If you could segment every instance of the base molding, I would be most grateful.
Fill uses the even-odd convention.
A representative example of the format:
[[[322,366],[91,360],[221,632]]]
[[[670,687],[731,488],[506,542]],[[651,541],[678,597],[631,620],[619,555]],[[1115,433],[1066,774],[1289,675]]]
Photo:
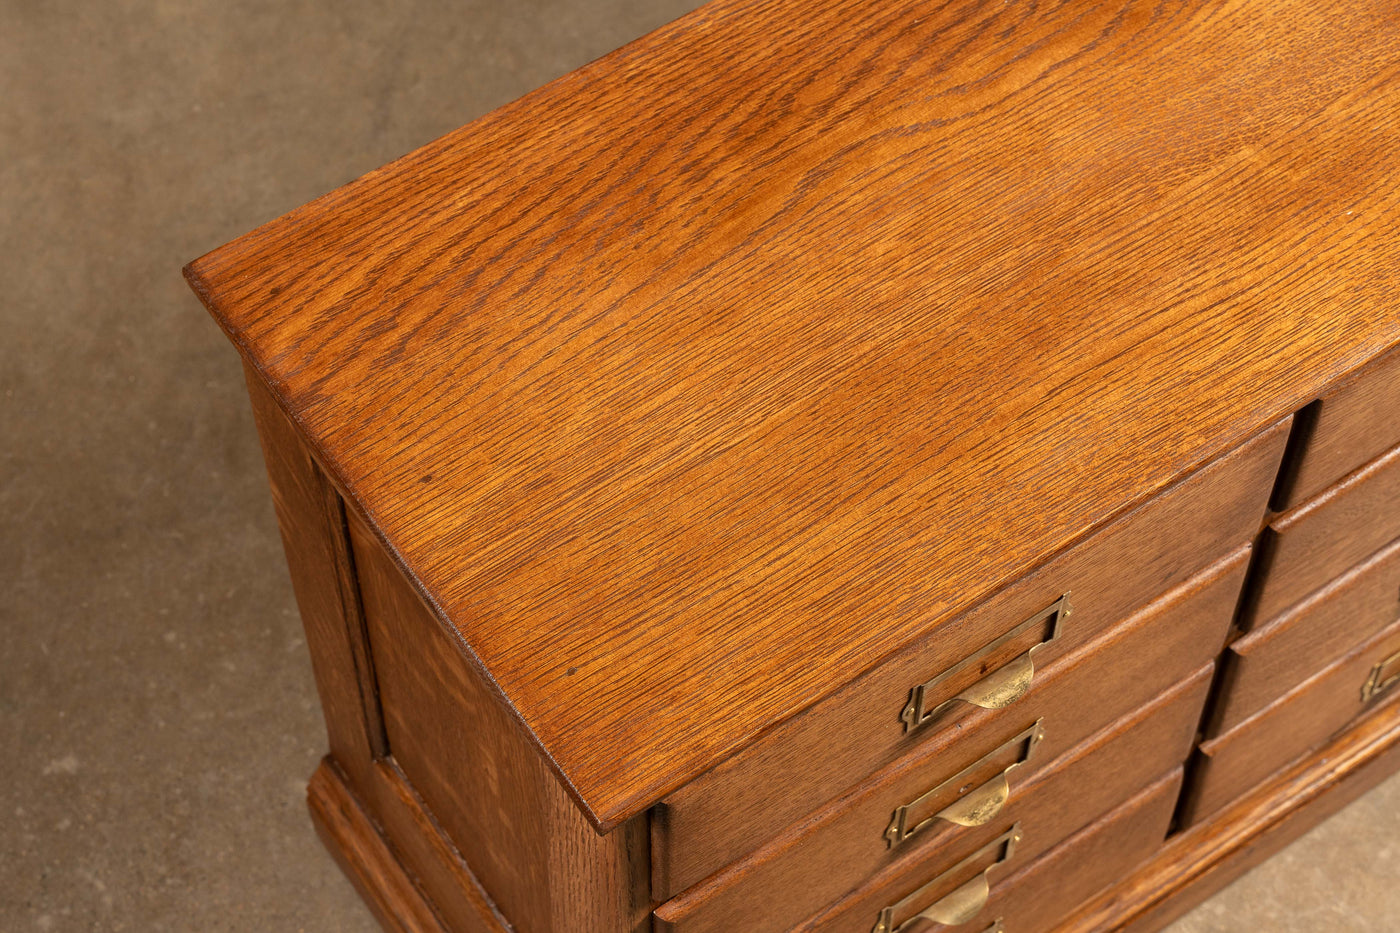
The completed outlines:
[[[1057,933],[1103,933],[1110,930],[1143,933],[1159,930],[1400,769],[1400,705],[1392,703],[1207,821],[1171,837],[1156,857],[1086,904],[1059,928]],[[333,759],[325,758],[308,786],[308,803],[318,834],[383,926],[389,933],[509,933],[510,929],[391,761],[377,763],[371,796],[399,846],[410,853],[409,868]]]
[[[318,835],[386,930],[395,933],[448,933],[432,906],[394,854],[329,758],[317,768],[308,786],[308,806]]]
[[[332,756],[325,757],[308,784],[307,803],[318,835],[388,933],[510,933],[510,927],[496,911],[480,885],[423,806],[391,759],[375,762],[367,795],[390,832],[383,831]]]
[[[1169,838],[1157,856],[1083,906],[1056,933],[1087,933],[1105,931],[1148,933],[1161,929],[1266,859],[1400,769],[1400,707],[1392,702],[1334,740],[1207,820]]]

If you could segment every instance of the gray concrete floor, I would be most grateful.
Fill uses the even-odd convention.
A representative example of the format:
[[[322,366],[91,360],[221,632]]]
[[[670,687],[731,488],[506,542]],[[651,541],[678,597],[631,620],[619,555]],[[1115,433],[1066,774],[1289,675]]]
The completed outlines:
[[[326,742],[234,353],[186,289],[178,270],[185,261],[681,14],[691,0],[532,0],[375,4],[352,0],[110,0],[0,1],[0,612],[0,930],[372,930],[372,920],[315,839],[304,810],[303,787]],[[1393,780],[1173,928],[1178,933],[1248,931],[1395,931],[1400,913],[1400,783]]]

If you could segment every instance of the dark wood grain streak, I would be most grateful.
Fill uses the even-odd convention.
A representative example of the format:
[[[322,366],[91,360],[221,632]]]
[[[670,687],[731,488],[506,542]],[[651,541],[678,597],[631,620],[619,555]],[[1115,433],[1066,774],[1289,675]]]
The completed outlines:
[[[470,646],[596,826],[614,826],[1058,550],[1296,407],[1400,339],[1393,240],[1400,217],[1394,3],[1106,2],[1031,4],[721,1],[190,264],[190,283],[298,422],[432,606]]]

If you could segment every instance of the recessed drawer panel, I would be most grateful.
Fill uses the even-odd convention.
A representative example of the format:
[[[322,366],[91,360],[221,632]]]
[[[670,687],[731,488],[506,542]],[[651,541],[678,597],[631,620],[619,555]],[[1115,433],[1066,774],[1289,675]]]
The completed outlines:
[[[1347,477],[1343,483],[1331,488],[1273,520],[1265,544],[1266,571],[1259,592],[1248,613],[1249,625],[1266,622],[1400,535],[1400,446]]]
[[[1034,720],[1008,742],[965,767],[934,761],[882,774],[787,837],[657,909],[658,929],[678,933],[780,933],[888,867],[914,861],[930,874],[947,874],[1017,826],[1020,858],[1028,862],[1123,801],[1156,776],[1181,763],[1190,751],[1214,667],[1208,665],[1025,779],[1023,774],[1048,728]]]
[[[1281,509],[1309,499],[1400,442],[1400,349],[1394,349],[1368,365],[1354,377],[1324,394],[1306,416],[1305,428],[1308,434],[1291,482],[1277,508]]]
[[[1021,827],[1006,838],[1012,845],[989,845],[962,864],[940,873],[923,866],[882,876],[796,927],[791,933],[926,933],[952,926],[967,933],[1048,933],[1080,905],[1157,852],[1168,830],[1181,785],[1182,771],[1178,767],[1038,858],[1031,858],[1025,845],[1031,830]]]
[[[1371,638],[1298,687],[1230,731],[1202,744],[1185,814],[1190,823],[1205,818],[1312,749],[1328,741],[1359,717],[1383,709],[1382,715],[1393,715],[1400,685],[1400,622],[1396,622]]]
[[[1210,732],[1213,736],[1226,732],[1322,669],[1351,647],[1393,622],[1400,613],[1400,540],[1397,540],[1276,618],[1235,642],[1226,656],[1222,700]]]
[[[986,712],[981,705],[1017,706],[1046,664],[1082,646],[1255,537],[1288,433],[1287,419],[1055,557],[865,675],[773,729],[732,758],[669,796],[652,821],[653,895],[666,900],[767,842],[788,826],[925,742],[947,742],[946,730],[962,731]]]

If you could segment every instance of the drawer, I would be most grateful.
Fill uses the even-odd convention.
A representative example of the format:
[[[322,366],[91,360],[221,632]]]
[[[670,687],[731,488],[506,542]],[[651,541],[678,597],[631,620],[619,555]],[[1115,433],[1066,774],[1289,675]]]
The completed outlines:
[[[765,733],[733,757],[670,795],[652,814],[653,895],[665,900],[759,847],[782,830],[922,744],[978,714],[977,707],[959,702],[946,716],[911,727],[908,714],[917,687],[924,684],[923,712],[932,711],[993,673],[1023,663],[1057,621],[1059,637],[1034,650],[1033,665],[1039,668],[1083,645],[1250,540],[1257,533],[1288,433],[1285,420],[1122,516],[868,672]],[[1046,614],[1067,592],[1074,611],[1067,617],[1052,618]],[[794,709],[809,705],[794,697]]]
[[[1400,611],[1400,539],[1397,540],[1271,621],[1235,642],[1225,656],[1221,700],[1209,734],[1223,734],[1295,687],[1355,645],[1394,621]]]
[[[1317,496],[1274,519],[1261,545],[1264,574],[1260,587],[1246,613],[1247,627],[1269,620],[1400,535],[1400,447],[1396,447]]]
[[[1014,824],[1020,827],[1019,851],[1027,862],[1122,802],[1155,777],[1182,763],[1191,748],[1214,668],[1208,665],[1025,779],[1020,773],[1039,750],[1035,743],[1044,724],[1033,721],[999,749],[959,770],[956,765],[900,768],[880,776],[775,845],[657,909],[657,929],[669,933],[723,933],[741,928],[748,933],[780,933],[888,867],[915,861],[928,873],[941,874],[993,843]]]
[[[1312,749],[1331,739],[1357,718],[1384,707],[1386,715],[1394,715],[1400,677],[1400,622],[1396,622],[1355,648],[1322,671],[1235,728],[1201,745],[1184,814],[1188,823],[1205,818]]]
[[[1400,362],[1400,348],[1395,348],[1369,364],[1354,376],[1327,392],[1300,416],[1299,430],[1303,437],[1290,478],[1274,507],[1281,509],[1305,501],[1400,443]]]
[[[1047,933],[1082,904],[1158,851],[1170,826],[1183,775],[1178,767],[1038,858],[1029,858],[1025,846],[1030,832],[1022,828],[1018,837],[1009,832],[950,870],[913,869],[873,881],[795,928],[792,933],[928,933],[943,926],[914,920],[921,913],[936,915],[968,933]]]

